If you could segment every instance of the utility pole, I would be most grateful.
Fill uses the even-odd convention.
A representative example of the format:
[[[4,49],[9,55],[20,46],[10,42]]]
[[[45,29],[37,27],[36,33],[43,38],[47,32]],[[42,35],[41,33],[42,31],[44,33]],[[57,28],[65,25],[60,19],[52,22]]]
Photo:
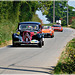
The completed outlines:
[[[53,23],[55,23],[55,0],[53,0]]]
[[[67,1],[67,27],[68,25],[68,0]]]

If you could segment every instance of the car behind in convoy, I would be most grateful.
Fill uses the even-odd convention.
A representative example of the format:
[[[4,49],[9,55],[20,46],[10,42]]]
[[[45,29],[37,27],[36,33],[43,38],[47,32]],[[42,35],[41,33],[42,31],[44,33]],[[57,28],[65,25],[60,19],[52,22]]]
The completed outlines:
[[[52,26],[42,26],[42,32],[44,35],[45,36],[49,37],[49,35],[52,39],[54,36],[54,30],[50,27]]]
[[[52,28],[54,31],[59,31],[63,32],[63,27],[62,26],[57,24],[58,25],[53,25]]]
[[[36,44],[40,47],[42,47],[44,44],[44,35],[42,33],[42,28],[41,23],[37,22],[20,22],[18,25],[18,27],[16,33],[13,33],[12,36],[12,40],[13,46],[20,46],[22,44],[26,44],[24,45],[31,44]]]

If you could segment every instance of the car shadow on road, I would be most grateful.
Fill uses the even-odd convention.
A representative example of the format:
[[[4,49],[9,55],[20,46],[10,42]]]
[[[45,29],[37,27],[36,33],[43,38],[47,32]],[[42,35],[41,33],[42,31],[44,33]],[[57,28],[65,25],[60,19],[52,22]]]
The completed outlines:
[[[44,36],[44,38],[51,38],[51,36]]]
[[[4,71],[0,72],[3,74],[6,69],[7,70],[11,70],[12,72],[15,71],[20,71],[33,73],[40,73],[51,74],[51,71],[55,70],[54,69],[54,67],[52,65],[50,68],[38,67],[34,67],[22,66],[17,66],[17,68],[10,68],[10,66],[8,67],[0,67],[0,69],[3,69]],[[28,69],[23,69],[26,68]],[[20,68],[19,69],[19,67],[20,67]],[[23,67],[23,68],[22,69],[22,67]],[[36,69],[37,69],[37,70],[36,71]],[[40,71],[40,69],[41,69],[41,70]]]
[[[23,45],[17,46],[9,45],[6,47],[11,48],[41,48],[37,45]]]

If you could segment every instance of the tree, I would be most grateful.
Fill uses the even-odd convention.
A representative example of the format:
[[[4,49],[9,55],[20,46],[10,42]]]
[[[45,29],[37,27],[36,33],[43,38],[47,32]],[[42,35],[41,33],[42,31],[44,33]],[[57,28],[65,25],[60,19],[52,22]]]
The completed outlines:
[[[67,1],[56,1],[55,4],[55,20],[59,20],[60,18],[64,19],[62,21],[62,25],[66,25],[67,23]],[[48,12],[48,15],[45,17],[49,18],[47,20],[51,22],[53,22],[53,2],[52,5],[51,4],[50,8]],[[75,12],[74,10],[73,12],[74,7],[70,6],[68,7],[69,9],[69,16],[74,16]]]
[[[35,15],[36,10],[42,10],[44,14],[45,13],[46,14],[47,13],[49,8],[51,4],[51,2],[45,1],[0,1],[0,44],[3,42],[7,41],[5,40],[10,40],[11,39],[11,35],[12,33],[10,32],[15,32],[17,27],[18,22],[25,21],[33,21],[31,20],[35,21],[33,20],[37,21],[41,21],[39,20],[41,19],[37,18],[37,15]]]
[[[49,10],[52,3],[52,1],[39,1],[39,10],[41,10],[43,14],[43,15],[47,15]]]

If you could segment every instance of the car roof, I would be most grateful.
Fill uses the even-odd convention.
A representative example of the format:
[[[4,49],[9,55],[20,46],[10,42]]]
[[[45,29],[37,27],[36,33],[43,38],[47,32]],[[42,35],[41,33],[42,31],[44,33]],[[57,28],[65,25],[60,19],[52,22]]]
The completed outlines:
[[[21,22],[18,24],[42,24],[39,22]]]

